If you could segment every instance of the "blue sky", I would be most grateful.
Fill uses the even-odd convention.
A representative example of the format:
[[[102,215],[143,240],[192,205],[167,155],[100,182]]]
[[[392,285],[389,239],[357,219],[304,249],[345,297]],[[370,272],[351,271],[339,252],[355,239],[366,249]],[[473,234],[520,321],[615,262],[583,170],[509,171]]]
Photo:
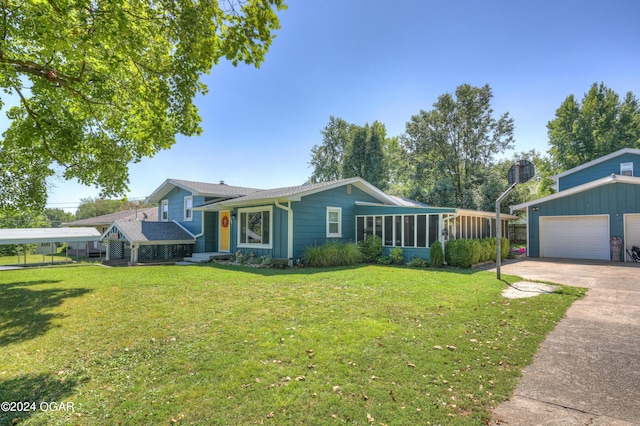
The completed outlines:
[[[515,151],[548,151],[546,122],[554,118],[555,111],[570,93],[581,99],[593,82],[602,82],[622,96],[629,90],[640,98],[640,3],[636,0],[555,0],[551,1],[487,0],[289,0],[289,8],[279,14],[282,26],[261,68],[222,63],[204,78],[210,93],[196,100],[203,120],[201,137],[190,138],[178,137],[175,147],[131,166],[130,198],[146,197],[168,177],[217,183],[220,179],[233,185],[269,188],[302,184],[312,172],[308,164],[312,145],[321,143],[320,131],[333,115],[360,125],[378,120],[386,125],[389,137],[402,134],[407,121],[422,109],[429,110],[440,94],[454,91],[459,84],[491,85],[494,95],[492,105],[497,116],[507,111],[515,121]],[[50,193],[50,207],[74,207],[82,197],[98,196],[98,189],[57,181]]]

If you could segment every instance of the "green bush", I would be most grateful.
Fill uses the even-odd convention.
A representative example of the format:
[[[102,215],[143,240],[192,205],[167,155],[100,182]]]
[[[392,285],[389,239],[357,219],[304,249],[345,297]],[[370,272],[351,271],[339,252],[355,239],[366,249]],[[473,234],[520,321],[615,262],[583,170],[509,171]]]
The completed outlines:
[[[435,241],[431,246],[430,251],[430,263],[435,267],[442,267],[444,262],[444,256],[443,252],[442,245],[439,241]]]
[[[315,267],[329,267],[351,265],[361,262],[362,256],[358,246],[354,243],[331,242],[321,246],[308,246],[303,253],[303,263],[308,266]]]
[[[447,243],[446,248],[446,260],[449,265],[463,268],[467,268],[472,265],[487,261],[496,261],[496,242],[495,238],[485,238],[483,239],[470,239],[452,240]],[[504,259],[509,255],[509,241],[505,238],[501,238],[501,258]]]
[[[376,259],[376,263],[379,264],[386,265],[390,265],[392,264],[392,260],[390,256],[381,256]]]
[[[396,247],[392,249],[391,249],[390,253],[391,263],[393,264],[400,265],[404,264],[404,260],[403,251],[400,247]]]
[[[382,238],[376,235],[368,235],[366,238],[358,243],[358,246],[362,254],[362,261],[368,263],[372,263],[376,262],[378,258],[382,255],[384,248],[383,250]]]
[[[418,257],[414,257],[408,262],[408,266],[413,267],[420,268],[424,268],[429,267],[429,262],[425,259]]]

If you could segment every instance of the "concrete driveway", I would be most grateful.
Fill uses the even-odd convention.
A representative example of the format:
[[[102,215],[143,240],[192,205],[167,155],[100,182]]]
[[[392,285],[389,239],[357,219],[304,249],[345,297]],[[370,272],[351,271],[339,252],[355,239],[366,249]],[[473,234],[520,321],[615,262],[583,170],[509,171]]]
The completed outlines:
[[[589,288],[587,296],[573,304],[567,311],[566,316],[547,337],[536,354],[532,364],[526,368],[514,395],[494,410],[492,425],[640,425],[640,264],[622,264],[592,261],[585,262],[564,259],[540,260],[525,259],[502,265],[501,274],[518,275],[529,280],[545,281]]]

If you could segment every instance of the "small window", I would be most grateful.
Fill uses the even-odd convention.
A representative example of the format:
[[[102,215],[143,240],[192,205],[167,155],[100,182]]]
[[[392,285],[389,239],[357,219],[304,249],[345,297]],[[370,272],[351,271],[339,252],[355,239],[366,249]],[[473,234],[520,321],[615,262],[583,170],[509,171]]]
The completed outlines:
[[[327,234],[326,234],[328,238],[342,238],[341,219],[341,208],[335,207],[327,207]]]
[[[633,169],[633,162],[628,162],[624,163],[620,163],[620,174],[624,176],[634,176]]]
[[[184,198],[184,220],[187,221],[192,221],[193,217],[193,199],[192,195]]]
[[[168,221],[169,211],[169,207],[168,209],[169,203],[169,201],[167,200],[162,200],[161,203],[161,220],[164,221]]]

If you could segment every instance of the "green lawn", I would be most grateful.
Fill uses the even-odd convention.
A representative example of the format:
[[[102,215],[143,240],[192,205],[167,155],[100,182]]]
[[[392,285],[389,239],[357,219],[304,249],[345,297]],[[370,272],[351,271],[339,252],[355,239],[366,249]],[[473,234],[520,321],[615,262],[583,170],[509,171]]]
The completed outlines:
[[[18,416],[21,425],[77,424],[81,425],[234,424],[392,424],[485,424],[490,408],[511,395],[522,368],[530,362],[538,346],[582,290],[565,288],[560,293],[509,301],[500,296],[506,284],[495,279],[495,273],[451,270],[424,270],[376,265],[336,269],[307,269],[277,270],[205,265],[111,268],[97,266],[55,267],[16,271],[0,271],[0,400],[73,403],[73,410],[0,413],[0,424],[9,424]],[[502,276],[508,283],[517,278]]]

